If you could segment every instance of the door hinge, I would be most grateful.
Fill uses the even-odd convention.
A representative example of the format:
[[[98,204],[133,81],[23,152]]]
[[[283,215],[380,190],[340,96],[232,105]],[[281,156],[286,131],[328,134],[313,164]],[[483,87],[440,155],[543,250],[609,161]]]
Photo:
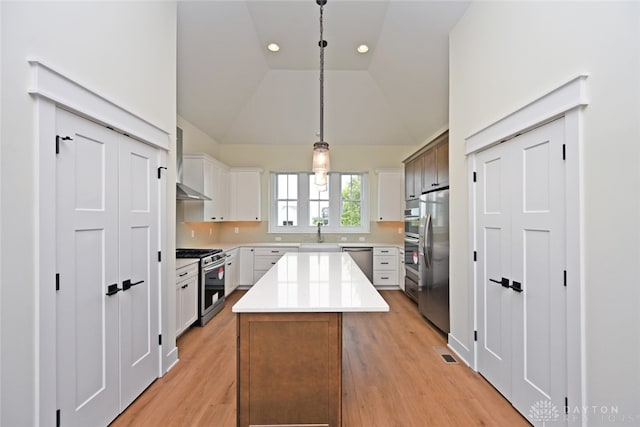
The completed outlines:
[[[160,179],[161,179],[162,175],[161,174],[162,169],[168,170],[167,169],[167,167],[159,166],[157,169],[157,178]]]
[[[57,409],[56,412],[56,427],[60,427],[61,423],[61,413],[60,409]]]
[[[60,274],[58,273],[56,273],[55,278],[56,291],[59,291],[60,289]]]
[[[566,160],[566,144],[563,144],[562,147],[562,159],[565,160]]]
[[[476,262],[477,262],[477,251],[474,251],[473,254],[473,261]]]
[[[564,279],[564,286],[567,287],[567,272],[565,269],[563,273]]]
[[[72,140],[72,138],[68,136],[62,137],[58,135],[56,135],[56,154],[59,154],[60,150],[60,141],[68,141]]]
[[[569,397],[565,397],[564,413],[567,414],[569,413],[568,398]]]
[[[161,257],[161,251],[158,251],[158,262],[161,262],[162,258]]]
[[[161,346],[162,344],[162,334],[159,334],[158,344]]]
[[[478,335],[477,330],[474,330],[474,341],[477,341],[478,339]]]
[[[473,182],[475,183],[477,180],[477,175],[475,171],[473,173]]]

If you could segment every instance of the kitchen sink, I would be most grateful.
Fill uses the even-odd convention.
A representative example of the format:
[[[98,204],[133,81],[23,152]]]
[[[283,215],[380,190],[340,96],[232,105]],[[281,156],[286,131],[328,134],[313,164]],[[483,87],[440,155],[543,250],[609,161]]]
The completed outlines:
[[[302,243],[299,248],[299,252],[340,252],[341,250],[340,246],[336,243]]]

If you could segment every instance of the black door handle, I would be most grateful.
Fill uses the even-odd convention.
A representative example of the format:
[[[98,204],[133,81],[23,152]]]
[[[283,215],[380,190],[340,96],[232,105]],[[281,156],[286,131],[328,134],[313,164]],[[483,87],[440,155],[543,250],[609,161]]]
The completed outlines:
[[[119,288],[118,289],[117,283],[108,286],[108,290],[106,294],[104,295],[110,296],[114,295],[123,289]]]
[[[139,285],[140,284],[145,282],[143,280],[133,283],[132,284],[130,279],[126,279],[128,280],[123,281],[123,286],[122,290],[125,291],[129,289],[133,286]]]
[[[509,287],[518,293],[523,292],[523,290],[520,282],[514,281],[513,280],[513,284]]]
[[[499,284],[502,286],[507,288],[510,287],[509,284],[509,279],[503,277],[500,281],[495,280],[493,279],[489,279],[489,281]]]

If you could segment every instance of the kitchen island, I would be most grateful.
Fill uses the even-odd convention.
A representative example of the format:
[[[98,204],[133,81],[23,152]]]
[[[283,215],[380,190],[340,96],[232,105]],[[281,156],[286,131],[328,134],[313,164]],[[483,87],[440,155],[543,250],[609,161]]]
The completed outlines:
[[[341,425],[342,355],[342,312],[385,312],[390,308],[347,253],[287,253],[233,306],[232,311],[238,314],[238,361],[237,365],[238,375],[238,426],[325,426],[336,427]]]

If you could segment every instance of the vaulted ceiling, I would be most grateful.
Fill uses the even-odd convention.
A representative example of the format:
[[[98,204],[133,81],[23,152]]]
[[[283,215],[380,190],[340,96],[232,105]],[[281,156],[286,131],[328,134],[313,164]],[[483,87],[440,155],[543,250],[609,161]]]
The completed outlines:
[[[179,1],[178,9],[178,114],[219,142],[225,144],[310,144],[319,139],[319,7],[314,0],[272,1],[217,0],[213,1]],[[324,8],[325,67],[324,140],[332,144],[419,144],[448,124],[448,33],[465,11],[468,1],[386,0],[364,1],[329,0]],[[269,52],[265,46],[275,41],[282,47],[278,53]],[[370,49],[366,54],[356,53],[356,46],[367,43]]]

